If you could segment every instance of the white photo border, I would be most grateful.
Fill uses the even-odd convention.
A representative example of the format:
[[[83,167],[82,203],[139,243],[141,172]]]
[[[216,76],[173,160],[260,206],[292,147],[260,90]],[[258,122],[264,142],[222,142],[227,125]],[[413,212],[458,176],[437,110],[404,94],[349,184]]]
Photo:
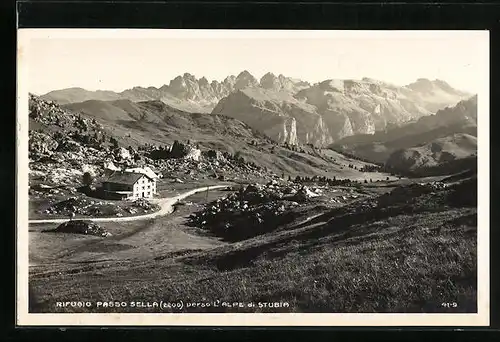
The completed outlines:
[[[23,326],[283,326],[433,326],[488,326],[490,309],[489,210],[490,169],[489,160],[489,31],[485,30],[392,31],[372,30],[366,31],[296,30],[181,30],[159,29],[18,29],[17,64],[17,112],[16,169],[17,173],[16,268],[17,275],[16,300],[17,325]],[[378,313],[374,314],[318,313],[234,313],[222,314],[206,313],[202,314],[190,313],[132,313],[123,314],[81,313],[57,314],[28,312],[28,162],[28,93],[30,40],[35,39],[66,38],[73,39],[82,38],[93,39],[108,38],[117,39],[174,38],[178,39],[203,38],[256,38],[260,39],[283,38],[376,38],[387,37],[414,38],[437,37],[438,36],[474,35],[481,42],[482,50],[480,51],[483,68],[480,76],[482,85],[478,96],[478,189],[477,304],[478,312],[470,314],[457,313],[449,314],[414,314]]]

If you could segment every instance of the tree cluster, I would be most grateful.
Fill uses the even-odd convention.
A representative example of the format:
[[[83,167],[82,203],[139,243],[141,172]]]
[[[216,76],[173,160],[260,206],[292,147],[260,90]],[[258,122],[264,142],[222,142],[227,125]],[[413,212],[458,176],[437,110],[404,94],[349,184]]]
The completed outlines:
[[[311,177],[305,176],[297,176],[294,180],[295,183],[306,184],[313,184],[328,185],[332,186],[339,185],[348,185],[357,182],[349,179],[339,179],[335,177],[331,178],[329,178],[325,176],[315,176]]]

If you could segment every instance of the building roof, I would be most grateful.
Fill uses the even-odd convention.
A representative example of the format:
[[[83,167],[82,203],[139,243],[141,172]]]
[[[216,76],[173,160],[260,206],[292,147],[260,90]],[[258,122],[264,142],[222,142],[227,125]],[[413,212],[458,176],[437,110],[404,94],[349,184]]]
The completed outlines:
[[[110,193],[114,193],[122,195],[126,195],[133,194],[133,191],[116,191],[104,190],[104,192]]]
[[[147,167],[140,168],[142,167],[131,168],[124,170],[127,172],[141,173],[147,176],[152,179],[158,179],[159,177],[152,169],[146,166]]]
[[[115,172],[103,182],[111,183],[115,183],[132,185],[136,183],[138,180],[144,176],[148,178],[150,178],[141,173],[129,172]]]

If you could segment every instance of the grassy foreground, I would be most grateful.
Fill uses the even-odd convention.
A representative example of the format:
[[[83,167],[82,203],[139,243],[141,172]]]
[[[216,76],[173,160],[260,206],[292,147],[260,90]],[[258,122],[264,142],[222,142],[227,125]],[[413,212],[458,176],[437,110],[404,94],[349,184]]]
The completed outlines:
[[[31,295],[30,311],[35,312],[343,312],[347,313],[394,312],[476,312],[477,290],[477,209],[470,202],[446,203],[452,193],[426,195],[410,204],[395,203],[392,207],[367,207],[360,211],[332,211],[306,224],[204,251],[196,251],[158,256],[149,261],[90,264],[79,270],[43,276],[33,276],[30,283]],[[142,306],[155,302],[183,303],[183,307],[132,307],[131,302],[142,302]],[[56,307],[56,301],[90,301],[91,307]],[[97,307],[97,301],[125,303],[122,307]],[[281,303],[278,307],[268,308],[266,303]],[[456,303],[456,307],[444,307],[441,303]],[[187,303],[200,303],[196,306],[187,307]],[[233,304],[241,301],[242,307]]]

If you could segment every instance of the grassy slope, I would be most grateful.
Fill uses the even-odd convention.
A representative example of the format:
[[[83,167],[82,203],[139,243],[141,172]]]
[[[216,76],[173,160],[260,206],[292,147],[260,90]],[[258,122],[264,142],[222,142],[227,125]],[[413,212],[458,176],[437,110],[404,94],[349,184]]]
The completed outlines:
[[[136,103],[124,100],[111,102],[93,101],[69,105],[65,108],[81,111],[86,115],[94,118],[105,127],[109,134],[117,138],[121,145],[137,147],[146,143],[157,145],[171,144],[175,140],[184,141],[189,139],[193,142],[199,143],[202,149],[216,149],[233,154],[239,152],[248,161],[269,169],[279,174],[309,176],[313,175],[357,179],[385,179],[386,174],[362,173],[347,167],[352,163],[361,166],[365,164],[353,161],[329,150],[318,151],[306,146],[302,147],[305,153],[297,152],[275,145],[269,139],[238,120],[216,115],[189,113],[174,109],[158,101],[152,101]],[[124,120],[124,111],[129,114],[129,119]],[[256,141],[256,145],[251,144]]]
[[[432,194],[408,204],[399,203],[389,207],[359,209],[361,204],[335,210],[301,225],[245,241],[178,257],[168,254],[143,262],[90,265],[73,272],[32,278],[30,285],[33,295],[32,310],[53,310],[52,303],[57,300],[118,300],[213,301],[218,299],[224,301],[288,302],[290,307],[277,310],[285,312],[474,312],[476,308],[476,209],[472,206],[441,205],[439,194]],[[218,308],[219,312],[266,311],[259,308],[232,309]],[[457,301],[459,307],[450,309],[441,307],[441,302]],[[125,308],[120,310],[127,312],[138,309]],[[67,307],[64,311],[79,311]],[[121,311],[116,308],[105,311]]]

